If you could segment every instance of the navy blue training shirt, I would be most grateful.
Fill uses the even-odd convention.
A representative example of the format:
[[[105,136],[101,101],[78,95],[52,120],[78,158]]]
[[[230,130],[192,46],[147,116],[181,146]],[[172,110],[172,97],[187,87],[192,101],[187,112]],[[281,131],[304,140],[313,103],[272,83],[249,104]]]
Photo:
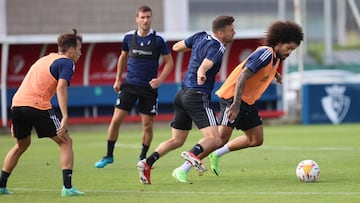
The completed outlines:
[[[185,39],[185,44],[187,47],[192,49],[191,56],[189,60],[189,64],[182,83],[182,87],[187,88],[195,89],[202,92],[210,95],[213,90],[216,76],[221,66],[223,55],[225,51],[225,47],[219,40],[203,31],[204,32],[199,32]],[[203,85],[197,85],[197,71],[201,64],[205,58],[212,61],[214,63],[213,67],[206,72],[207,79]]]
[[[259,49],[252,53],[249,57],[245,65],[245,67],[249,68],[251,70],[255,73],[259,71],[261,68],[266,66],[270,63],[272,55],[272,50],[271,52],[270,48],[262,48],[264,49]],[[276,60],[274,60],[274,63],[276,63]]]
[[[154,58],[150,58],[132,57],[130,52],[129,55],[127,67],[127,72],[125,80],[127,83],[140,86],[150,86],[149,83],[150,80],[158,76],[159,57]],[[172,53],[164,37],[160,35],[156,32],[155,38],[152,37],[154,32],[152,29],[148,34],[148,35],[144,37],[137,35],[135,38],[137,49],[137,54],[142,54],[147,55],[145,54],[149,51],[142,51],[140,47],[144,47],[145,50],[148,46],[152,46],[152,40],[155,39],[155,47],[160,55],[166,55]],[[135,33],[135,29],[126,33],[123,40],[122,47],[122,51],[129,52],[132,48],[132,41]]]

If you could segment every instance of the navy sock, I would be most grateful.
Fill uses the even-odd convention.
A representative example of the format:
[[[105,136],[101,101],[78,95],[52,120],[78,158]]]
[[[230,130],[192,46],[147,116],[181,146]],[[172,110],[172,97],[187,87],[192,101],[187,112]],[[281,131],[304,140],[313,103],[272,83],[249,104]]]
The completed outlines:
[[[105,156],[109,157],[113,157],[113,153],[116,141],[114,141],[108,140],[107,143],[107,155]]]
[[[197,156],[204,151],[203,147],[199,144],[197,144],[189,151],[191,152],[195,155]]]
[[[64,169],[63,171],[62,169],[63,177],[63,181],[64,187],[68,189],[72,188],[72,170],[70,169]]]
[[[153,152],[146,160],[147,164],[151,166],[160,158],[160,156],[157,152]]]
[[[146,158],[146,155],[148,151],[149,147],[149,145],[142,144],[142,147],[141,152],[139,158],[141,160]]]
[[[7,181],[10,175],[11,174],[2,170],[1,172],[0,181],[0,186],[1,188],[5,188],[7,184]]]

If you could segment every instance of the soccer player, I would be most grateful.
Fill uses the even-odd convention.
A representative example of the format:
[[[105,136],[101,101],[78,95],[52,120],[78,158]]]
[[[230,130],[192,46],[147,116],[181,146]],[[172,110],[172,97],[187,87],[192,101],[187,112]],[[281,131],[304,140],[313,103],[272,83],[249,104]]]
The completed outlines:
[[[219,130],[222,138],[223,146],[210,154],[209,157],[211,164],[211,169],[216,175],[220,175],[219,162],[220,157],[230,152],[243,149],[250,147],[256,147],[262,145],[264,137],[262,120],[258,113],[255,103],[261,96],[274,79],[280,84],[282,81],[282,76],[276,71],[280,65],[300,44],[303,39],[303,32],[301,27],[296,23],[289,21],[277,21],[269,26],[264,42],[265,46],[260,46],[246,59],[235,68],[216,93],[220,98]],[[243,130],[244,135],[237,137],[229,142],[232,132],[234,128]],[[203,157],[207,156],[204,153]]]
[[[194,167],[201,172],[205,171],[205,167],[197,156],[205,150],[213,150],[221,146],[221,140],[218,131],[218,124],[215,117],[214,111],[210,105],[211,97],[211,92],[213,89],[215,81],[215,77],[221,66],[223,55],[225,51],[225,46],[232,41],[235,34],[233,23],[235,19],[231,16],[219,16],[212,23],[212,35],[205,32],[199,32],[189,37],[174,44],[173,51],[192,51],[189,61],[188,69],[182,82],[182,88],[176,95],[174,99],[174,118],[171,124],[172,130],[172,138],[161,143],[149,157],[138,162],[137,166],[139,171],[140,181],[145,184],[151,184],[150,175],[150,171],[154,162],[170,151],[180,147],[183,145],[192,127],[192,122],[194,122],[204,136],[189,152],[182,152],[181,156]]]
[[[140,160],[145,158],[153,137],[153,129],[154,117],[158,112],[158,105],[157,101],[158,95],[158,88],[173,68],[173,61],[170,48],[163,36],[159,35],[156,31],[151,29],[151,25],[153,17],[151,8],[147,6],[142,6],[137,9],[136,17],[137,29],[130,31],[124,36],[121,54],[118,59],[116,79],[113,86],[114,89],[118,94],[111,122],[108,128],[107,143],[107,150],[106,155],[102,157],[99,161],[95,163],[95,167],[102,168],[108,164],[113,163],[114,159],[113,153],[115,145],[119,135],[119,129],[128,113],[135,105],[137,101],[141,117],[143,131],[142,134],[142,148],[138,159]],[[160,75],[158,77],[159,59],[160,55],[162,55],[165,65]],[[122,84],[122,74],[127,66],[127,72],[125,80]]]
[[[77,30],[73,28],[73,33],[66,33],[59,36],[57,40],[58,48],[58,53],[52,53],[39,59],[32,65],[14,96],[12,102],[11,115],[12,113],[12,124],[11,128],[12,136],[16,139],[16,143],[12,149],[8,152],[5,158],[0,178],[0,194],[13,194],[7,188],[7,180],[17,164],[21,156],[31,144],[31,131],[34,126],[39,138],[49,137],[58,144],[60,148],[60,164],[62,169],[63,181],[62,196],[73,196],[86,194],[74,188],[72,184],[73,162],[74,162],[72,144],[72,140],[69,135],[68,128],[68,87],[75,69],[75,64],[79,59],[81,55],[82,37],[77,34]],[[62,118],[60,118],[52,110],[51,99],[56,92]]]

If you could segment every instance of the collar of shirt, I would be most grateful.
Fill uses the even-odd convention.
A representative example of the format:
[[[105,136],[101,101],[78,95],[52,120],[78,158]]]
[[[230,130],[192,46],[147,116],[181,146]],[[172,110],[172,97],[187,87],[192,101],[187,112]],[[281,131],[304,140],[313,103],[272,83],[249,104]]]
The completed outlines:
[[[211,35],[211,37],[219,42],[222,46],[223,48],[224,46],[224,50],[226,50],[226,46],[217,38],[213,35]]]
[[[145,36],[148,36],[150,35],[154,32],[153,29],[150,29],[149,33]],[[137,35],[140,36],[141,36],[139,32],[139,30],[137,30]]]

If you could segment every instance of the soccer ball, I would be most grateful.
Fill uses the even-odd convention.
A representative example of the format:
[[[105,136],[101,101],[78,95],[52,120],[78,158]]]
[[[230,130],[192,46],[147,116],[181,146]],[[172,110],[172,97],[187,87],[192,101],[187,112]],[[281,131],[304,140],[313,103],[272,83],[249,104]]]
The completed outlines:
[[[311,160],[303,160],[297,165],[296,170],[296,175],[299,181],[304,182],[314,182],[319,179],[320,175],[320,168],[319,166],[315,161]]]

